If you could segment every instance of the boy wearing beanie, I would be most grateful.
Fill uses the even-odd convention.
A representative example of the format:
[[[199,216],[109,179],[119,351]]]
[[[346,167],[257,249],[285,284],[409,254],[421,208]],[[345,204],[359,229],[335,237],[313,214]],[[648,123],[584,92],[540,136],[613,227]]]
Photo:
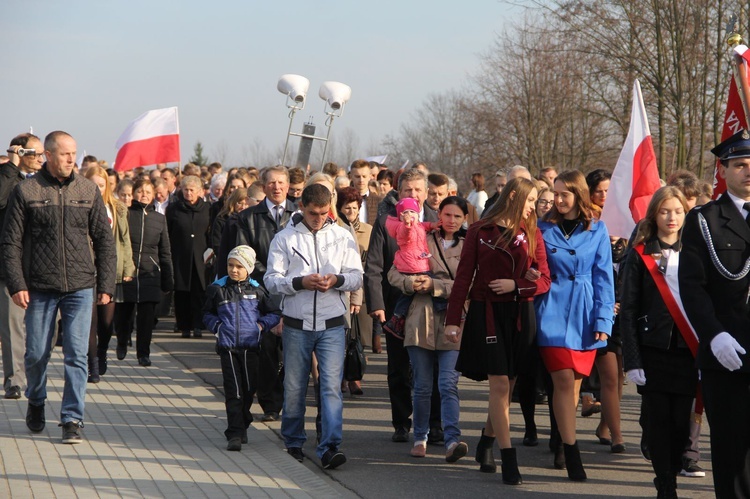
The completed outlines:
[[[275,326],[280,322],[280,312],[261,285],[249,277],[255,265],[255,252],[250,246],[237,246],[227,255],[227,276],[216,281],[207,288],[204,310],[204,322],[217,338],[216,349],[221,358],[221,363],[228,425],[225,435],[228,441],[227,451],[240,451],[242,443],[247,443],[247,429],[253,420],[250,409],[257,386],[257,376],[260,333]]]

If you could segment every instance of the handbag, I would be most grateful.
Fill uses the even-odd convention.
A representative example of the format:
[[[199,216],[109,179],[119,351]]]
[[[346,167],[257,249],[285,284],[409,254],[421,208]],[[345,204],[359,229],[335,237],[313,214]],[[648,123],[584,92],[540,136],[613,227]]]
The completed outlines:
[[[366,369],[366,360],[361,341],[358,317],[352,314],[352,326],[347,332],[347,343],[344,364],[344,380],[349,381],[361,381]]]

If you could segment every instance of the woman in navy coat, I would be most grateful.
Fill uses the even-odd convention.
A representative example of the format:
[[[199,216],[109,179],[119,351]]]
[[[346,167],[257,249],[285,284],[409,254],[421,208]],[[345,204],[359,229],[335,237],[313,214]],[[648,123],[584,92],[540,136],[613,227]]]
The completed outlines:
[[[558,176],[554,183],[555,205],[539,227],[543,235],[551,278],[550,292],[535,299],[539,351],[553,380],[554,392],[552,405],[562,440],[568,475],[571,480],[582,481],[587,478],[581,462],[576,437],[576,410],[582,378],[590,374],[598,348],[605,346],[612,329],[614,313],[614,287],[610,241],[605,225],[593,218],[588,188],[583,174],[578,171],[567,171]]]

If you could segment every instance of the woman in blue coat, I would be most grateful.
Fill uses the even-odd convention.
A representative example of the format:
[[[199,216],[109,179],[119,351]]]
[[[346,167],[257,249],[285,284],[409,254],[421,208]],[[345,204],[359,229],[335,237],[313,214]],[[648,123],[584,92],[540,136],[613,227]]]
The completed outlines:
[[[554,184],[555,205],[539,227],[543,235],[551,278],[550,292],[536,298],[535,305],[537,320],[537,338],[541,356],[552,378],[554,390],[552,406],[562,440],[568,475],[572,481],[586,481],[586,474],[582,465],[576,439],[576,410],[582,378],[590,374],[598,348],[605,346],[612,329],[614,313],[614,288],[610,242],[608,232],[604,224],[593,218],[588,188],[583,174],[578,171],[567,171],[558,176]]]

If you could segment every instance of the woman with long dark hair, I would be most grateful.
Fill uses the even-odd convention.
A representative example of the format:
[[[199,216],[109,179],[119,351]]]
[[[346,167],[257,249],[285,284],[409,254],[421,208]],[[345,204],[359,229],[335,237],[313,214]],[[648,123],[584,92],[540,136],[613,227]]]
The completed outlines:
[[[431,416],[431,400],[435,367],[437,365],[446,461],[452,463],[466,455],[469,446],[460,440],[459,416],[458,373],[455,369],[459,346],[456,336],[444,334],[446,311],[434,307],[433,297],[448,298],[451,294],[463,246],[465,231],[462,226],[468,212],[467,202],[455,195],[444,199],[439,206],[438,216],[441,223],[440,229],[427,235],[427,243],[430,254],[429,261],[430,275],[404,275],[392,267],[388,274],[388,279],[392,286],[413,297],[407,313],[404,328],[404,344],[409,354],[414,381],[413,400],[414,444],[410,452],[413,457],[425,457]]]
[[[611,335],[606,346],[598,350],[595,362],[595,366],[599,375],[600,385],[601,417],[595,433],[600,443],[604,445],[609,445],[612,453],[620,453],[625,451],[624,440],[621,429],[620,403],[624,378],[623,369],[622,342],[619,327],[619,321],[615,320]],[[612,174],[602,169],[598,169],[589,173],[586,178],[590,193],[592,208],[600,213],[605,204]],[[616,237],[610,237],[613,264],[619,264],[624,256],[627,245],[626,239]],[[613,266],[613,276],[617,283],[617,272]],[[615,298],[616,302],[615,312],[618,308],[617,292]]]
[[[449,301],[445,332],[450,341],[462,343],[455,369],[465,376],[479,381],[489,379],[489,400],[487,421],[476,453],[482,471],[493,472],[495,467],[492,449],[497,438],[502,458],[502,478],[504,483],[514,485],[522,484],[522,478],[518,468],[516,450],[511,444],[509,411],[511,397],[517,374],[527,357],[532,344],[535,328],[535,318],[532,302],[534,296],[546,292],[550,283],[544,243],[537,227],[536,210],[537,190],[534,183],[524,178],[516,178],[507,183],[501,192],[498,200],[488,211],[484,219],[469,227]],[[461,324],[466,298],[471,300],[462,333]]]

